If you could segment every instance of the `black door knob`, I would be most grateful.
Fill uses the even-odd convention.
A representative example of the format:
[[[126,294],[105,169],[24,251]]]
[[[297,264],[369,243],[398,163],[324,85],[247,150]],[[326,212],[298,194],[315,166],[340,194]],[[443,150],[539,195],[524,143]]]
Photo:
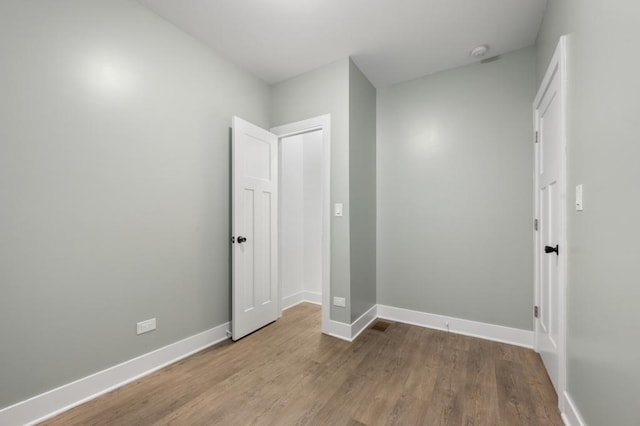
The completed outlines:
[[[557,256],[559,253],[559,247],[557,244],[555,247],[547,246],[545,246],[545,253],[549,254],[555,252]]]
[[[239,243],[243,243],[247,241],[246,237],[240,236],[237,238],[237,242]]]

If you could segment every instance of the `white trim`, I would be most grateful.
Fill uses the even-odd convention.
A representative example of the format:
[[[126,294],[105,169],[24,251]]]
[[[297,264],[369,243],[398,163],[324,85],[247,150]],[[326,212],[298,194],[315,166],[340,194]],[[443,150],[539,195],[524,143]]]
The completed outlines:
[[[349,324],[331,320],[329,322],[329,327],[327,330],[323,329],[323,333],[349,342],[353,342],[373,321],[377,319],[378,305],[374,305],[370,308],[357,319],[353,323]]]
[[[568,250],[567,235],[567,209],[568,205],[567,176],[567,135],[566,131],[567,97],[567,36],[561,36],[557,47],[548,67],[533,104],[534,121],[535,131],[539,133],[539,117],[538,108],[554,76],[559,73],[560,83],[561,121],[562,131],[560,167],[560,181],[561,199],[566,201],[560,205],[560,214],[561,226],[559,239],[560,251],[560,268],[558,304],[559,308],[558,353],[558,406],[561,412],[565,412],[566,378],[566,324],[567,302],[566,303]],[[541,246],[540,246],[538,233],[534,231],[534,299],[536,306],[540,306],[539,275]],[[539,218],[540,204],[538,189],[539,185],[538,166],[539,147],[535,146],[534,173],[534,218]],[[539,319],[534,319],[534,351],[540,352],[538,339]]]
[[[377,305],[377,316],[379,318],[450,332],[523,347],[528,348],[533,348],[533,331],[518,329],[485,323],[428,313],[383,305]]]
[[[377,312],[378,305],[374,305],[357,319],[351,324],[350,336],[350,341],[354,341],[377,317]]]
[[[328,320],[326,324],[323,323],[322,333],[350,342],[352,341],[351,336],[351,326],[352,325],[332,320]]]
[[[332,323],[343,324],[330,319],[330,289],[331,245],[331,195],[330,191],[331,183],[331,117],[329,113],[321,116],[272,128],[270,131],[280,138],[322,129],[323,160],[323,188],[322,249],[322,286],[321,290],[322,298],[322,332],[333,335],[334,331],[338,331],[337,335],[342,336],[342,328]]]
[[[583,419],[569,395],[565,390],[564,394],[565,406],[565,410],[562,414],[562,419],[566,426],[582,426],[586,425]]]
[[[533,331],[519,329],[445,316],[378,304],[372,307],[351,324],[343,323],[331,320],[329,324],[330,328],[323,331],[324,333],[343,340],[351,342],[357,338],[372,322],[378,318],[429,328],[435,329],[478,338],[524,347],[529,349],[533,349]]]
[[[322,305],[322,293],[319,292],[305,291],[305,302],[314,304],[318,305]]]
[[[213,345],[228,339],[227,332],[231,323],[226,323],[145,354],[33,397],[0,410],[0,425],[32,425],[43,421],[151,373]]]
[[[168,365],[227,339],[230,322],[221,325],[78,380],[0,410],[0,424],[15,425],[34,425],[160,369]],[[510,344],[532,348],[534,332],[490,324],[382,305],[374,305],[351,324],[330,320],[323,329],[323,333],[350,342],[354,341],[372,322],[379,318]],[[562,416],[568,426],[583,426],[584,423],[570,398],[565,392],[566,406],[571,410]],[[304,302],[317,303],[320,298],[320,293],[303,291],[289,297],[290,301],[299,300],[288,307]]]
[[[282,298],[282,311],[286,310],[301,303],[309,303],[321,305],[322,303],[321,293],[317,292],[305,291],[301,291],[295,294]]]
[[[301,303],[305,301],[305,291],[301,291],[288,296],[282,298],[281,305],[281,309],[280,316],[282,316],[282,311],[286,310]]]

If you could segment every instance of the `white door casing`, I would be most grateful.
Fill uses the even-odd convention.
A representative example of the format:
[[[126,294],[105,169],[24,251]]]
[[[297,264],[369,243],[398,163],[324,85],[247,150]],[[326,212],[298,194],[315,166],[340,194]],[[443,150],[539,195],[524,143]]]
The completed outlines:
[[[330,286],[331,264],[330,260],[331,232],[331,201],[330,184],[331,180],[330,176],[331,170],[331,152],[330,148],[331,144],[331,118],[330,114],[324,115],[272,128],[271,131],[280,138],[291,136],[314,131],[322,131],[322,179],[323,183],[322,196],[322,290],[322,332],[326,334],[335,335],[340,333],[336,332],[335,328],[340,326],[337,322],[330,320]]]
[[[535,349],[541,356],[550,378],[557,392],[560,409],[564,412],[564,394],[566,386],[566,269],[567,255],[566,232],[566,82],[566,38],[562,37],[534,102],[534,115],[536,132],[535,169],[535,216],[538,221],[538,229],[534,238],[535,244],[535,298],[538,315],[535,321]]]
[[[277,136],[237,117],[233,117],[232,134],[232,337],[234,341],[278,319],[278,247],[277,243],[278,191],[278,141]]]

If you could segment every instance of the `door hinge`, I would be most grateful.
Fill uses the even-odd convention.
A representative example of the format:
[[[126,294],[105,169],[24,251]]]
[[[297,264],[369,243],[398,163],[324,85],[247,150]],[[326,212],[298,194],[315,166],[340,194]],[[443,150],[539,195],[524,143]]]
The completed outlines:
[[[534,318],[539,318],[539,308],[538,306],[534,306]]]
[[[539,133],[537,130],[535,133],[535,143],[539,143]]]
[[[537,231],[539,230],[539,221],[536,217],[536,219],[534,219],[534,230]]]

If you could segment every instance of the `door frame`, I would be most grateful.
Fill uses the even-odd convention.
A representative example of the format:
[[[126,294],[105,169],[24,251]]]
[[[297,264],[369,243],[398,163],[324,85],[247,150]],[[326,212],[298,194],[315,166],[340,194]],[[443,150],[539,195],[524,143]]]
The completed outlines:
[[[558,370],[559,374],[558,383],[558,405],[561,412],[565,413],[566,389],[566,329],[567,305],[566,301],[567,285],[567,262],[568,258],[567,229],[568,196],[567,187],[567,131],[566,127],[567,111],[567,36],[561,36],[557,47],[537,93],[533,105],[535,140],[537,142],[539,127],[539,106],[554,76],[558,73],[560,80],[561,136],[560,163],[560,182],[559,187],[561,192],[560,215],[560,229],[559,244],[561,248],[559,255],[561,259],[560,264],[558,300],[559,327],[558,334]],[[542,247],[540,243],[538,230],[534,228],[534,296],[535,306],[540,306],[540,289],[541,281],[540,272]],[[535,142],[534,147],[534,220],[540,220],[540,201],[538,192],[539,180],[538,170],[540,151],[539,144]],[[540,352],[538,337],[540,327],[540,318],[534,318],[534,351]]]
[[[330,176],[331,166],[331,118],[330,113],[308,119],[271,128],[270,132],[278,136],[278,145],[284,138],[320,130],[322,131],[322,180],[323,184],[322,197],[323,212],[322,217],[322,281],[321,289],[322,307],[322,332],[326,333],[329,328],[330,320],[330,303],[331,249],[331,180]],[[279,315],[282,316],[282,289],[281,274],[279,274],[278,285],[280,296],[278,300]]]

